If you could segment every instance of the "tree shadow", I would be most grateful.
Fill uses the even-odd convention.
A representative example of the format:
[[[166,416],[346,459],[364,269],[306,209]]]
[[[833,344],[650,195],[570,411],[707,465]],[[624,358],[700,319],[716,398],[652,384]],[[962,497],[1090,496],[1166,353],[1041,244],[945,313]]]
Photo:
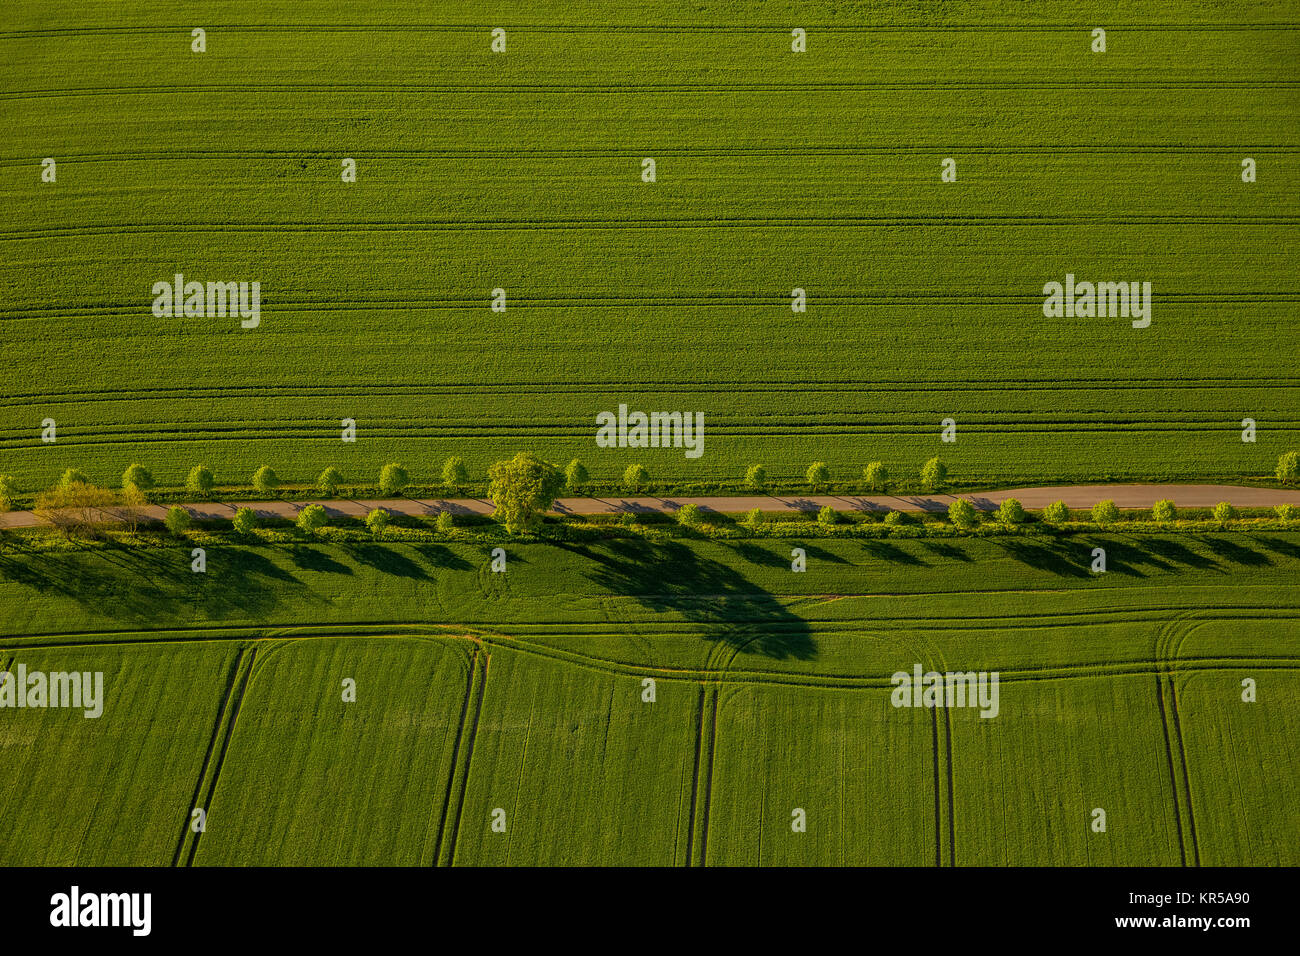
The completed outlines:
[[[359,564],[370,567],[382,573],[400,577],[421,580],[431,579],[429,573],[422,567],[395,547],[366,543],[344,545],[346,553]]]
[[[301,545],[289,545],[287,550],[291,559],[296,566],[304,570],[322,573],[353,574],[352,569],[336,560],[326,552],[315,546]]]
[[[1043,542],[1017,538],[995,538],[990,540],[1016,560],[1026,565],[1064,577],[1085,578],[1091,576],[1091,546],[1071,547],[1056,541]],[[1110,560],[1109,547],[1107,553],[1109,566]]]
[[[974,561],[973,557],[965,550],[957,545],[941,542],[923,540],[919,542],[922,547],[939,558],[970,563]]]
[[[1199,540],[1206,544],[1216,555],[1227,561],[1237,564],[1250,567],[1260,567],[1273,564],[1272,559],[1266,554],[1229,539],[1202,535]]]
[[[771,567],[788,567],[791,559],[784,552],[779,550],[775,551],[750,542],[739,541],[724,542],[724,546],[731,548],[738,556],[751,563]]]
[[[1295,559],[1300,559],[1300,546],[1293,542],[1282,539],[1265,536],[1256,536],[1253,540],[1266,549],[1283,556]]]
[[[889,562],[914,566],[927,566],[927,563],[918,556],[901,548],[892,542],[881,539],[868,539],[861,542],[863,550],[876,559]]]
[[[442,567],[454,570],[471,570],[474,566],[460,557],[444,545],[429,543],[421,543],[413,546],[413,550],[422,556],[431,564],[437,567]]]

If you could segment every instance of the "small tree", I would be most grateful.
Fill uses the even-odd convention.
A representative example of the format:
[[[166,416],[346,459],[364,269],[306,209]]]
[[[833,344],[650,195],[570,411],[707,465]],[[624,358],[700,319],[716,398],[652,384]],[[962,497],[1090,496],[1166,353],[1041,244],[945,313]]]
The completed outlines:
[[[252,534],[258,524],[256,513],[250,507],[240,507],[233,516],[232,523],[234,532],[239,535],[246,536]]]
[[[309,535],[314,534],[328,523],[328,516],[322,505],[312,504],[303,508],[298,514],[296,524],[299,529]]]
[[[887,490],[888,480],[888,472],[885,465],[879,461],[872,461],[863,469],[863,477],[869,488],[874,491],[883,492]]]
[[[959,529],[966,530],[974,528],[977,523],[977,515],[974,506],[967,499],[958,499],[949,504],[948,515],[952,524]]]
[[[146,491],[154,487],[155,483],[154,478],[148,470],[139,464],[131,464],[123,474],[122,483],[123,489],[134,487],[142,491]]]
[[[902,511],[894,510],[890,510],[885,515],[883,520],[886,525],[893,526],[899,526],[904,524],[907,520],[906,516]]]
[[[1226,501],[1221,501],[1214,506],[1213,513],[1214,518],[1222,525],[1237,518],[1238,515],[1237,510],[1232,504]]]
[[[0,512],[8,512],[12,507],[13,499],[19,494],[17,485],[13,477],[9,475],[0,475]]]
[[[382,508],[375,508],[368,512],[365,518],[366,527],[375,538],[381,537],[391,520],[391,516],[389,512]]]
[[[469,482],[469,473],[463,458],[454,456],[448,458],[444,463],[442,471],[442,481],[444,485],[461,490]]]
[[[541,460],[532,454],[520,452],[511,459],[494,463],[489,469],[489,495],[495,506],[494,516],[512,534],[531,531],[538,527],[545,512],[551,508],[565,481],[563,473],[553,464]]]
[[[75,484],[90,485],[89,480],[84,473],[77,469],[73,468],[68,468],[61,477],[59,483],[59,487],[68,488]]]
[[[649,472],[643,465],[634,464],[627,467],[623,476],[623,485],[626,490],[633,493],[643,490],[649,481]]]
[[[178,505],[174,505],[168,509],[164,519],[164,523],[169,532],[176,537],[182,536],[192,524],[192,515],[188,510]]]
[[[267,465],[261,465],[252,476],[253,487],[259,492],[265,494],[273,493],[280,484],[280,480],[272,468]]]
[[[815,489],[823,489],[829,481],[830,476],[829,469],[825,462],[817,461],[811,464],[808,468],[805,476],[808,484]]]
[[[1048,505],[1044,510],[1043,515],[1045,521],[1054,525],[1062,525],[1070,520],[1070,510],[1063,501],[1058,501]]]
[[[766,521],[766,515],[758,508],[753,508],[747,514],[745,520],[746,525],[752,529],[756,529]]]
[[[937,456],[927,461],[921,469],[920,476],[923,489],[927,492],[933,492],[941,490],[946,484],[948,471],[946,464]]]
[[[1108,499],[1097,502],[1091,509],[1092,520],[1101,527],[1107,528],[1119,521],[1120,517],[1119,511],[1113,500]]]
[[[1284,521],[1295,521],[1300,514],[1300,509],[1293,505],[1289,504],[1279,504],[1274,508],[1275,513],[1279,520]]]
[[[388,463],[382,467],[379,478],[379,487],[382,493],[389,496],[394,496],[400,493],[409,483],[409,477],[405,468],[400,463]]]
[[[1163,499],[1155,503],[1152,509],[1152,516],[1155,521],[1164,524],[1173,522],[1176,518],[1176,509],[1173,502],[1167,499]]]
[[[1025,510],[1019,501],[1014,498],[1007,498],[999,504],[999,520],[1008,527],[1015,527],[1025,522],[1026,518]]]
[[[829,527],[838,523],[840,517],[838,512],[831,505],[826,505],[821,508],[817,515],[817,519],[818,524],[824,527]]]
[[[1300,480],[1300,452],[1294,451],[1288,451],[1279,457],[1276,470],[1276,476],[1278,480],[1288,484],[1293,484]]]
[[[148,500],[144,492],[136,484],[127,484],[121,493],[119,504],[115,511],[118,517],[124,523],[131,535],[135,533],[148,505]]]
[[[207,497],[211,492],[214,486],[214,479],[211,471],[206,465],[197,465],[189,473],[186,483],[186,489],[189,493],[202,497]]]
[[[745,482],[746,486],[752,490],[761,492],[765,489],[767,478],[765,467],[760,464],[751,464],[746,471]]]
[[[437,516],[435,523],[438,532],[445,534],[449,534],[454,532],[456,526],[454,516],[451,512],[445,511],[441,511]]]
[[[333,497],[343,480],[341,473],[332,466],[328,466],[318,477],[316,484],[318,490],[324,497]]]
[[[701,516],[699,507],[692,503],[687,503],[678,510],[676,516],[677,523],[683,527],[690,529],[697,528],[701,522]]]
[[[589,480],[588,470],[582,461],[574,459],[567,465],[565,472],[566,488],[573,493],[579,493]]]
[[[110,490],[79,481],[72,481],[66,484],[61,483],[54,488],[37,496],[34,508],[35,514],[52,525],[67,537],[72,538],[81,535],[93,536],[97,526],[112,518],[112,510],[116,503],[115,497]]]

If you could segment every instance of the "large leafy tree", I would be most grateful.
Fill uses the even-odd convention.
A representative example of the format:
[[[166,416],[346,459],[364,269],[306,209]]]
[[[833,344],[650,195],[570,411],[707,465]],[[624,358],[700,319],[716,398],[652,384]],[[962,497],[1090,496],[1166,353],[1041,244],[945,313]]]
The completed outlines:
[[[565,475],[558,467],[529,453],[520,452],[511,459],[494,463],[489,469],[489,495],[495,506],[494,517],[512,533],[532,531],[540,525],[542,515],[549,510],[565,484]]]

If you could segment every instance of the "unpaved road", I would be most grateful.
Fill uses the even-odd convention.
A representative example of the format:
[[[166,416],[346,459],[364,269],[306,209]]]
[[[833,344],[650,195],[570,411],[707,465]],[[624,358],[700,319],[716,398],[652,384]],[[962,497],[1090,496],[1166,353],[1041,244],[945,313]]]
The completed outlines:
[[[1087,509],[1101,500],[1113,499],[1119,508],[1150,508],[1157,500],[1170,499],[1179,507],[1208,507],[1225,500],[1238,507],[1269,507],[1286,502],[1300,506],[1300,489],[1278,489],[1200,484],[1172,485],[1137,484],[1133,485],[1093,485],[1025,488],[953,495],[860,495],[696,497],[574,497],[558,499],[554,511],[561,514],[670,513],[691,502],[702,510],[725,513],[742,513],[756,507],[766,511],[814,511],[827,504],[841,511],[878,511],[944,512],[957,497],[969,499],[980,510],[994,510],[1005,498],[1016,497],[1027,509],[1038,509],[1061,499],[1072,509]],[[485,499],[400,499],[360,500],[348,499],[185,504],[196,519],[231,518],[238,507],[251,507],[259,516],[293,518],[306,504],[321,504],[331,516],[362,516],[377,506],[396,514],[425,516],[447,511],[456,514],[490,514],[494,506]],[[0,528],[30,527],[42,523],[31,511],[0,514]],[[143,517],[161,521],[167,506],[153,505],[143,510]]]

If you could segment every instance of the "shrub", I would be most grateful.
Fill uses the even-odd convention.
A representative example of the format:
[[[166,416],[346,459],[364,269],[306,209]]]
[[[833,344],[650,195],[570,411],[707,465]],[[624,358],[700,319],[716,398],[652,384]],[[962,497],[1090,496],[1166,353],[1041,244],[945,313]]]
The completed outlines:
[[[1152,509],[1152,517],[1156,522],[1165,523],[1173,522],[1176,518],[1176,509],[1173,502],[1167,499],[1163,499],[1155,503]]]
[[[1278,480],[1289,484],[1297,482],[1300,478],[1300,452],[1294,451],[1288,451],[1279,457],[1276,469],[1276,476]]]
[[[18,495],[18,488],[15,481],[11,475],[0,475],[0,512],[5,512],[11,509],[13,500]]]
[[[808,468],[806,474],[807,483],[815,489],[823,488],[828,482],[830,477],[829,469],[825,462],[819,461],[812,463]]]
[[[649,480],[649,473],[643,465],[634,464],[628,466],[623,475],[623,487],[630,492],[637,492],[643,490]]]
[[[253,509],[246,507],[240,507],[236,512],[232,520],[233,529],[237,535],[250,535],[257,526],[257,517]]]
[[[1058,501],[1048,505],[1043,512],[1044,520],[1054,525],[1062,525],[1069,521],[1071,516],[1070,510],[1063,501]]]
[[[321,505],[311,504],[303,508],[298,514],[296,524],[299,529],[308,534],[313,534],[328,523],[328,516],[325,510]]]
[[[751,464],[747,470],[745,478],[745,482],[746,486],[755,491],[762,491],[766,486],[767,475],[764,466],[760,464]]]
[[[701,515],[699,507],[692,503],[687,503],[680,508],[676,514],[677,523],[682,526],[688,528],[697,528],[701,522]]]
[[[566,489],[577,494],[589,481],[589,471],[582,461],[574,459],[567,466],[565,472]]]
[[[906,523],[907,517],[902,511],[892,510],[886,513],[883,520],[886,525],[893,526],[900,526]]]
[[[948,472],[946,464],[939,457],[934,457],[925,463],[921,469],[920,476],[923,489],[927,492],[934,492],[940,490],[946,485]]]
[[[214,485],[214,479],[211,471],[207,466],[199,465],[190,470],[186,483],[186,490],[195,495],[205,497],[211,493]]]
[[[1292,521],[1300,517],[1300,510],[1295,505],[1287,504],[1279,504],[1274,509],[1275,513],[1280,520],[1285,521]]]
[[[1119,511],[1113,500],[1108,499],[1096,503],[1091,510],[1092,520],[1101,527],[1108,527],[1119,521],[1120,517]]]
[[[81,535],[94,536],[98,526],[105,523],[117,502],[112,491],[78,480],[71,480],[37,496],[33,510],[36,515],[51,524],[67,537],[72,538]]]
[[[964,530],[969,530],[976,526],[978,519],[974,506],[967,499],[957,499],[950,504],[948,511],[949,519],[955,527]]]
[[[391,520],[391,514],[386,510],[382,508],[375,508],[368,512],[364,520],[367,528],[374,537],[381,537]]]
[[[90,483],[86,475],[78,469],[73,468],[69,468],[62,475],[59,482],[59,487],[66,489],[75,484],[89,485]]]
[[[752,529],[759,528],[766,520],[766,515],[758,508],[753,508],[747,514],[745,520],[745,524]]]
[[[142,491],[146,491],[154,487],[155,483],[154,478],[148,470],[139,464],[131,464],[123,474],[122,485],[124,489],[134,487]]]
[[[454,456],[448,458],[444,463],[442,474],[442,481],[444,485],[461,489],[469,482],[469,472],[462,458]]]
[[[272,468],[266,464],[257,469],[252,478],[252,483],[255,489],[262,493],[272,493],[280,485],[280,480]]]
[[[888,480],[888,471],[882,462],[872,461],[863,470],[863,477],[869,488],[874,491],[883,492],[887,490]]]
[[[317,479],[316,486],[319,492],[326,497],[333,497],[343,480],[341,473],[331,465],[325,469]]]
[[[390,496],[399,494],[409,483],[409,476],[405,468],[400,463],[388,463],[382,467],[379,478],[379,487],[382,493]]]
[[[1017,498],[1007,498],[999,504],[999,518],[1006,526],[1016,526],[1025,522],[1026,518],[1025,510]]]
[[[1233,505],[1226,501],[1218,502],[1214,507],[1213,512],[1214,518],[1222,524],[1235,519],[1238,515],[1237,509]]]
[[[436,519],[435,525],[438,532],[446,534],[453,532],[456,526],[454,516],[451,512],[445,511],[440,511]]]
[[[817,521],[821,526],[826,527],[832,526],[838,523],[840,515],[833,507],[826,505],[821,508],[817,515]]]
[[[180,506],[172,506],[167,511],[164,520],[165,525],[170,533],[179,538],[190,526],[192,522],[192,516],[189,511]]]

